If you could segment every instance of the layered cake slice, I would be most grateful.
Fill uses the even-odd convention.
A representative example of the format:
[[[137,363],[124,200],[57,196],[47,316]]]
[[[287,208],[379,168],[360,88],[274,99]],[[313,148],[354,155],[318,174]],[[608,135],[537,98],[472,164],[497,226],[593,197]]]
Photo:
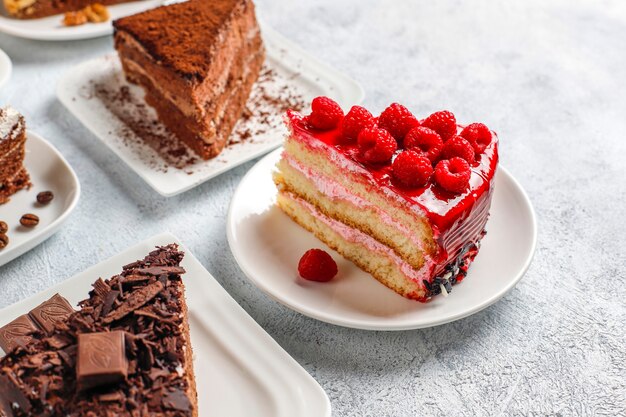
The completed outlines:
[[[23,164],[25,156],[26,128],[24,117],[12,107],[8,106],[0,109],[0,204],[8,202],[11,195],[24,188],[30,187],[30,179],[27,171]]]
[[[68,12],[76,11],[97,3],[104,5],[112,5],[136,0],[3,0],[5,9],[10,16],[21,19],[29,19],[40,18]]]
[[[256,19],[254,6],[251,0],[191,0],[186,2],[161,7],[115,21],[115,43],[127,80],[144,88],[146,102],[155,109],[161,122],[173,133],[205,160],[218,155],[226,144],[233,128],[242,115],[245,105],[262,66],[265,54],[260,32]]]
[[[290,111],[285,118],[291,131],[273,179],[278,187],[277,205],[291,218],[388,287],[408,298],[425,302],[438,293],[450,293],[452,285],[462,280],[477,252],[489,213],[498,158],[498,137],[483,124],[475,123],[465,127],[457,125],[454,115],[446,111],[438,112],[420,121],[403,106],[394,102],[377,119],[365,108],[354,106],[346,116],[336,103],[324,96],[313,100],[311,115],[306,116]]]
[[[143,259],[123,267],[122,272],[106,281],[99,279],[94,283],[88,299],[79,303],[80,310],[69,314],[66,319],[42,325],[41,318],[50,312],[68,314],[66,303],[58,296],[28,314],[12,322],[22,329],[20,336],[29,338],[16,344],[0,362],[0,416],[198,416],[197,398],[184,290],[181,274],[185,272],[180,263],[184,255],[175,245],[158,248]]]

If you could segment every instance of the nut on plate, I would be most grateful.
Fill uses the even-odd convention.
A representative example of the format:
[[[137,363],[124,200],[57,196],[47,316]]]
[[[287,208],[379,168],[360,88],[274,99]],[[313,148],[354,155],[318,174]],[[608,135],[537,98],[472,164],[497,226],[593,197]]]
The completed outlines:
[[[66,12],[64,16],[63,23],[66,26],[77,26],[82,25],[88,22],[87,15],[81,10],[73,12]]]
[[[92,23],[101,23],[106,21],[110,19],[109,13],[106,7],[99,3],[95,3],[88,6],[83,9],[83,11],[87,17],[88,21]]]

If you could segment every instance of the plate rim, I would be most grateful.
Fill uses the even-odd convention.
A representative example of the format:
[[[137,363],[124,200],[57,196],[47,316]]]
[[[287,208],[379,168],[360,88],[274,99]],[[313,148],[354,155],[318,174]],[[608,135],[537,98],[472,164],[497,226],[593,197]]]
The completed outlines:
[[[242,178],[233,195],[229,207],[226,226],[227,230],[227,238],[230,250],[240,269],[252,284],[275,301],[299,313],[316,320],[343,327],[372,331],[403,331],[434,327],[453,322],[468,317],[481,311],[492,305],[505,296],[516,286],[527,271],[532,263],[536,250],[538,235],[538,228],[535,210],[528,195],[517,179],[499,163],[496,175],[504,175],[512,184],[522,198],[532,225],[530,232],[531,238],[531,244],[528,252],[525,257],[524,263],[515,276],[502,290],[472,307],[468,309],[444,319],[434,320],[425,324],[393,324],[384,326],[379,323],[363,320],[348,320],[316,311],[312,308],[296,304],[275,295],[264,281],[256,279],[253,270],[242,257],[243,256],[236,248],[236,227],[234,219],[235,205],[242,192],[242,185],[255,174],[254,169],[259,165],[273,158],[282,151],[282,147],[265,156],[252,167]]]
[[[146,246],[152,246],[175,243],[185,252],[185,258],[197,263],[213,282],[211,284],[219,286],[225,303],[231,304],[242,315],[246,317],[243,328],[247,325],[253,326],[258,331],[262,332],[265,338],[264,343],[269,349],[284,360],[288,361],[292,372],[297,372],[308,384],[314,390],[316,395],[324,399],[323,407],[325,412],[322,417],[331,417],[332,407],[329,396],[318,381],[287,351],[237,302],[215,277],[180,239],[170,232],[163,232],[149,238],[139,241],[76,273],[56,284],[39,292],[0,309],[0,317],[10,313],[10,310],[26,310],[31,308],[30,306],[36,304],[35,299],[44,299],[55,293],[60,293],[63,288],[70,285],[82,275],[91,274],[103,265],[112,262],[114,258],[120,257],[141,247]],[[200,281],[206,277],[199,277]]]
[[[14,260],[35,248],[54,235],[73,212],[79,202],[82,191],[80,182],[76,173],[70,164],[55,146],[37,133],[28,129],[26,131],[27,137],[26,148],[28,152],[28,140],[33,139],[40,142],[50,150],[64,166],[69,173],[69,177],[73,183],[74,194],[72,199],[67,207],[59,217],[45,227],[39,234],[11,247],[0,253],[0,267]]]
[[[65,86],[69,83],[72,75],[79,67],[112,57],[117,60],[117,55],[115,51],[83,61],[67,69],[58,79],[55,90],[57,98],[69,112],[75,118],[103,145],[125,164],[124,165],[152,189],[162,196],[169,198],[189,191],[211,180],[228,171],[271,152],[282,145],[281,143],[271,144],[247,155],[233,164],[225,164],[214,172],[209,175],[202,177],[183,187],[168,189],[160,188],[158,179],[151,178],[147,173],[135,169],[133,164],[129,162],[125,152],[110,144],[108,140],[102,138],[101,133],[93,123],[89,122],[88,114],[77,109],[77,105],[64,91]],[[355,104],[361,104],[365,97],[365,91],[360,83],[346,74],[312,55],[300,46],[260,20],[259,23],[265,44],[276,43],[280,45],[295,57],[306,60],[308,64],[320,72],[340,79],[340,83],[355,92]]]
[[[0,62],[4,63],[7,66],[8,70],[4,76],[0,76],[0,88],[1,88],[6,84],[7,84],[10,79],[12,75],[13,70],[13,66],[12,61],[7,53],[1,49],[0,50]]]

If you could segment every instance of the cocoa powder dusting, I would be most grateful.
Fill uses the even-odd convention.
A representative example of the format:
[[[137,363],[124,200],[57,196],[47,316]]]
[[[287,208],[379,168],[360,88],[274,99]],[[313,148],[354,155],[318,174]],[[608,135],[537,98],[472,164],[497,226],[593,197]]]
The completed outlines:
[[[193,174],[193,165],[203,162],[183,143],[160,122],[155,111],[145,103],[141,89],[128,83],[120,71],[93,82],[90,91],[85,94],[84,98],[100,100],[104,106],[122,122],[121,127],[113,131],[127,147],[136,148],[137,156],[155,170],[165,172],[172,168],[184,171],[188,174]],[[297,74],[282,76],[265,64],[253,88],[241,118],[233,130],[227,147],[236,146],[255,141],[256,137],[281,127],[283,123],[282,118],[286,110],[291,109],[301,111],[305,106],[305,101],[301,94],[290,85]],[[153,149],[159,157],[150,152],[141,152],[141,148],[144,144]]]

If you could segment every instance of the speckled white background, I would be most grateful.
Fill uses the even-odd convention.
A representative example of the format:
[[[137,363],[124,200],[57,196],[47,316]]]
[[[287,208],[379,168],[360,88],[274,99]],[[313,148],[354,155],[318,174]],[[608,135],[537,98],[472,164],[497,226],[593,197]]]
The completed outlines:
[[[0,35],[0,47],[10,55],[15,65],[12,81],[0,91],[0,103],[11,103],[25,113],[30,127],[54,143],[78,172],[84,192],[76,212],[56,237],[0,269],[0,308],[9,305],[65,279],[143,239],[166,230],[177,234],[238,302],[321,383],[331,398],[334,416],[626,415],[626,292],[625,288],[626,244],[626,3],[619,1],[426,1],[347,1],[285,2],[258,0],[259,14],[271,25],[315,55],[361,82],[367,92],[366,105],[377,112],[392,101],[404,103],[420,116],[447,107],[463,122],[481,120],[500,133],[502,162],[524,185],[535,205],[539,223],[539,243],[534,262],[522,282],[499,303],[467,319],[432,329],[392,333],[349,330],[314,321],[271,301],[248,283],[232,258],[226,241],[225,222],[230,197],[251,162],[180,196],[168,199],[158,196],[88,132],[55,100],[55,81],[71,65],[111,51],[111,38],[57,44],[27,41]]]

